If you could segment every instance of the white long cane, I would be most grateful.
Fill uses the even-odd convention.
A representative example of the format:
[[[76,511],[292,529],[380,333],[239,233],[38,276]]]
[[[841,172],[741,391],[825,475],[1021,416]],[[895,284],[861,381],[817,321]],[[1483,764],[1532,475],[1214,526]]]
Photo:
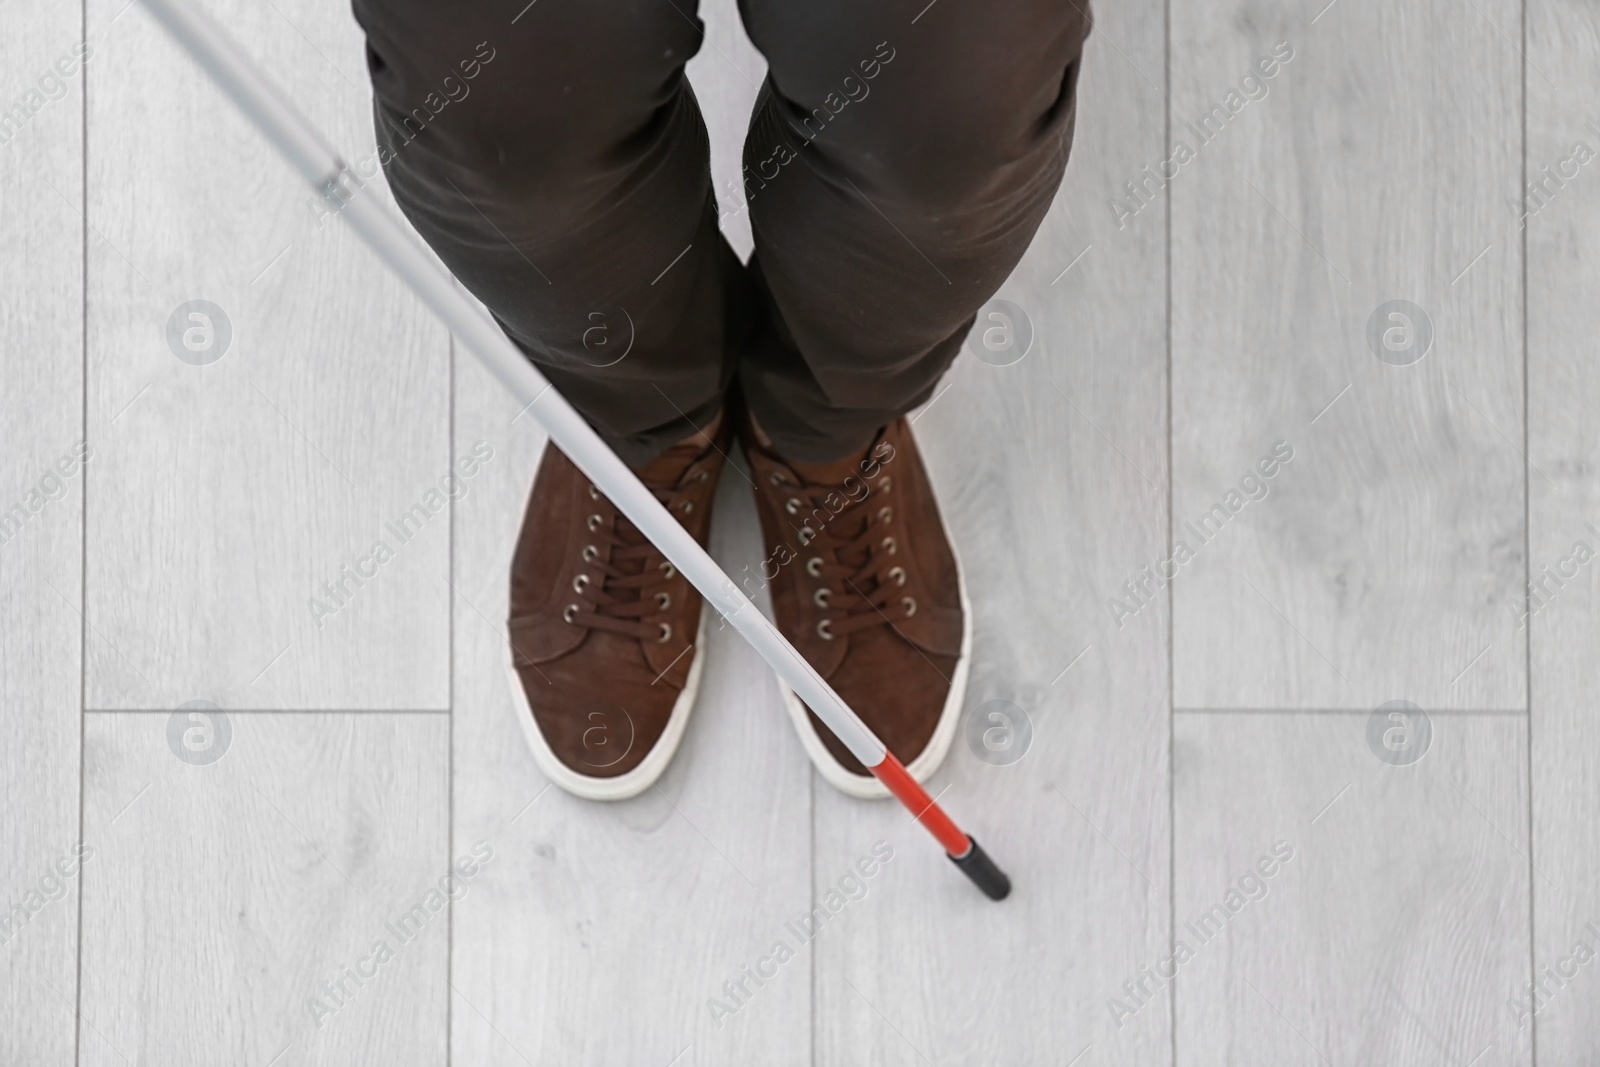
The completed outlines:
[[[972,837],[964,833],[842,699],[777,630],[501,330],[454,286],[450,273],[426,256],[373,196],[354,196],[362,183],[304,117],[209,18],[184,0],[145,0],[148,9],[292,165],[471,350],[544,427],[551,439],[744,637],[854,755],[930,831],[951,858],[992,900],[1004,899],[1011,883]]]

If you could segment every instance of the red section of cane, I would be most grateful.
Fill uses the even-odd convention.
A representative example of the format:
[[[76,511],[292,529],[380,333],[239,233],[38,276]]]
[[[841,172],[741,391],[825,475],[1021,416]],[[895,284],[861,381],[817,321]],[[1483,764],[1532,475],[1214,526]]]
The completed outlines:
[[[869,769],[940,843],[947,853],[954,857],[965,855],[969,848],[969,839],[912,776],[894,755],[886,752],[883,761]]]
[[[975,840],[963,832],[912,776],[893,754],[886,752],[883,761],[869,769],[939,842],[953,862],[992,900],[1002,900],[1010,893],[1011,882]]]

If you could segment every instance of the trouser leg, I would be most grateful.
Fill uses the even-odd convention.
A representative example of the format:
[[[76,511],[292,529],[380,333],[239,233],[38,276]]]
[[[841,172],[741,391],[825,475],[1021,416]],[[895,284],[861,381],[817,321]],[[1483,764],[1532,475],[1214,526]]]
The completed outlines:
[[[852,0],[741,0],[747,30],[771,65],[744,148],[745,178],[756,248],[752,267],[766,312],[740,366],[740,380],[754,413],[783,454],[802,461],[829,462],[866,447],[878,428],[929,398],[981,307],[1014,268],[1042,220],[1061,181],[1072,137],[1078,64],[1089,25],[1086,0],[1023,0],[986,4],[910,0],[867,4]]]
[[[354,11],[367,36],[377,134],[388,181],[403,212],[456,276],[490,309],[510,336],[626,461],[638,466],[710,419],[731,379],[750,306],[745,272],[717,231],[705,128],[683,68],[702,40],[693,0],[647,3],[624,0],[542,0],[517,12],[517,4],[354,1]]]

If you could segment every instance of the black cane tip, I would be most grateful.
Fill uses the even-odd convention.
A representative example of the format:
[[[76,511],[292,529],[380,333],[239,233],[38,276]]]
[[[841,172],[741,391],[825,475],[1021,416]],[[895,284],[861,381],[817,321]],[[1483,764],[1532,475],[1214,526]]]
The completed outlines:
[[[967,875],[987,897],[995,901],[1005,900],[1011,890],[1011,880],[993,861],[974,838],[968,837],[968,851],[962,856],[949,855],[950,860]]]

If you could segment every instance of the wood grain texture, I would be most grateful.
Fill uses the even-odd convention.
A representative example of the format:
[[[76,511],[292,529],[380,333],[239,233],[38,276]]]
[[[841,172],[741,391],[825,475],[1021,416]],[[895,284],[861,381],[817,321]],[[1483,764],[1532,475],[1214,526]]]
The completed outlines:
[[[545,435],[464,352],[457,365],[457,448],[464,453],[481,439],[495,450],[456,509],[455,840],[491,840],[506,861],[486,874],[482,890],[455,914],[452,1009],[454,1062],[475,1064],[574,1063],[663,1064],[810,1063],[810,958],[794,958],[729,1018],[713,1013],[711,999],[726,1001],[723,986],[770,951],[786,920],[806,911],[809,875],[809,765],[790,727],[770,673],[731,628],[714,631],[697,653],[706,656],[705,674],[685,740],[659,786],[628,802],[600,803],[573,798],[549,784],[538,771],[519,727],[507,673],[506,601],[510,558]],[[711,551],[727,568],[761,558],[754,502],[743,474],[730,467],[719,491]]]
[[[1525,708],[1525,644],[1504,601],[1520,592],[1524,567],[1520,241],[1504,201],[1520,173],[1519,7],[1513,0],[1451,5],[1358,3],[1316,4],[1172,5],[1172,134],[1197,152],[1172,181],[1174,532],[1195,553],[1174,582],[1175,702],[1179,707],[1368,709],[1395,697],[1432,707],[1481,710]],[[1419,304],[1432,324],[1431,350],[1407,367],[1381,362],[1368,344],[1369,321],[1381,305],[1396,298]],[[1295,451],[1262,500],[1247,503],[1239,483],[1279,441]],[[1244,77],[1281,44],[1294,51],[1252,103]],[[1230,99],[1240,105],[1205,142],[1187,126]],[[1184,538],[1185,524],[1221,505],[1211,536]]]
[[[105,28],[89,81],[89,219],[95,229],[88,262],[89,436],[101,454],[91,472],[87,612],[91,625],[87,700],[91,708],[162,708],[200,697],[234,708],[444,708],[448,698],[447,519],[436,513],[409,540],[387,529],[449,474],[447,333],[341,224],[319,225],[309,191],[145,13],[114,0],[95,0],[88,17]],[[360,33],[345,7],[306,3],[248,4],[206,4],[350,160],[365,159],[373,145]],[[231,324],[231,345],[218,361],[200,367],[178,359],[167,340],[168,317],[193,298],[213,301]],[[324,591],[348,564],[369,576],[345,579],[346,605]],[[362,561],[382,539],[394,555],[381,565]],[[313,597],[336,609],[330,617],[315,611]],[[361,194],[388,197],[380,181]]]
[[[7,114],[0,116],[0,179],[4,208],[0,213],[0,459],[0,812],[0,1062],[55,1067],[74,1063],[78,882],[60,872],[74,869],[78,837],[81,682],[81,563],[84,475],[77,447],[82,437],[82,70],[72,48],[82,40],[81,12],[69,5],[26,5],[7,11],[0,46]]]
[[[1162,7],[1147,0],[1097,9],[1068,180],[1027,257],[1000,293],[1029,317],[1034,349],[1010,367],[963,357],[916,425],[973,590],[977,649],[965,716],[1009,700],[1030,717],[1032,746],[1015,766],[989,765],[960,737],[932,788],[1014,876],[1017,893],[987,905],[895,805],[841,798],[814,775],[782,711],[770,672],[730,629],[710,635],[706,678],[686,741],[659,790],[623,805],[588,804],[547,785],[525,750],[504,673],[506,572],[543,433],[463,351],[453,355],[445,331],[335,222],[322,227],[298,183],[137,6],[91,0],[89,66],[0,150],[0,510],[18,502],[84,436],[92,461],[0,545],[0,892],[19,902],[78,841],[80,708],[162,709],[88,715],[83,868],[0,949],[0,1063],[192,1063],[902,1063],[1587,1065],[1600,1060],[1595,963],[1556,983],[1580,942],[1600,950],[1598,564],[1542,586],[1530,627],[1519,625],[1526,574],[1570,573],[1576,541],[1600,551],[1600,372],[1593,368],[1600,159],[1545,187],[1523,234],[1508,196],[1600,142],[1600,18],[1574,0],[1527,3],[1526,71],[1517,0],[1170,5],[1170,139]],[[373,148],[360,33],[342,6],[206,2],[336,143],[359,161]],[[736,181],[748,110],[764,71],[728,0],[708,0],[706,42],[688,68],[708,124],[724,230],[742,255],[751,245]],[[75,7],[58,3],[9,11],[0,57],[15,96],[86,34]],[[1416,766],[1388,767],[1367,750],[1365,708],[1395,697],[1489,714],[1435,714],[1433,748]],[[169,749],[166,708],[195,697],[282,714],[232,714],[228,755],[211,766],[186,765]],[[194,297],[222,305],[234,332],[228,354],[209,367],[180,362],[164,335],[173,308]],[[1419,363],[1386,365],[1368,347],[1372,310],[1399,297],[1425,308],[1434,340]],[[496,450],[459,499],[404,545],[387,529],[480,440]],[[734,573],[762,556],[747,485],[727,469],[712,549]],[[1212,540],[1185,533],[1280,440],[1295,456]],[[411,940],[387,930],[479,843],[493,856]],[[320,628],[308,601],[382,537],[396,553]],[[1147,175],[1231,89],[1247,99],[1164,189]],[[894,853],[811,941],[793,928],[882,843]],[[728,1019],[710,1009],[780,939],[798,951]],[[1170,589],[1140,585],[1168,552],[1171,531],[1199,549]],[[1215,938],[1188,929],[1233,888],[1247,901]],[[1241,78],[1282,40],[1295,52],[1257,95]],[[1295,851],[1258,889],[1241,881],[1278,841]],[[1196,950],[1173,982],[1153,977],[1175,937]],[[351,979],[381,939],[395,950],[370,979]],[[1533,1020],[1519,1007],[1535,974],[1546,984]],[[1169,737],[1169,670],[1181,712]]]
[[[813,891],[819,901],[879,838],[896,849],[889,867],[818,937],[817,1046],[819,1064],[1032,1063],[1168,1064],[1171,1020],[1162,1008],[1117,1031],[1104,1001],[1127,975],[1165,950],[1168,936],[1168,675],[1165,598],[1117,627],[1104,602],[1166,546],[1165,217],[1158,203],[1120,230],[1106,199],[1160,150],[1164,93],[1161,7],[1144,3],[1100,6],[1082,73],[1077,136],[1063,189],[1028,254],[997,295],[1023,308],[1037,335],[1031,352],[1010,366],[994,366],[966,353],[914,424],[967,575],[976,633],[964,723],[1009,700],[1031,720],[1033,743],[1018,763],[1000,766],[981,761],[962,735],[930,787],[1011,874],[1017,890],[1001,905],[987,903],[897,806],[850,801],[818,780]]]
[[[437,1065],[445,1058],[447,917],[434,893],[454,858],[448,854],[448,717],[435,714],[235,714],[226,719],[231,732],[221,758],[205,766],[183,762],[169,749],[168,714],[88,714],[86,726],[85,842],[96,850],[84,867],[81,1057],[82,1064],[346,1064],[364,1062]],[[495,856],[462,886],[465,904],[501,858]],[[224,744],[216,724],[209,744]],[[322,984],[344,987],[341,998]]]
[[[1529,1030],[1518,1029],[1505,997],[1527,975],[1529,950],[1525,719],[1516,715],[1434,715],[1431,747],[1409,767],[1385,764],[1368,751],[1365,714],[1278,715],[1209,713],[1176,716],[1174,762],[1176,806],[1175,931],[1193,954],[1176,968],[1178,1065],[1227,1063],[1524,1065],[1532,1063]],[[1287,862],[1256,867],[1276,846],[1288,854]]]
[[[1536,0],[1527,11],[1527,175],[1540,189],[1527,205],[1529,458],[1538,471],[1529,481],[1530,606],[1533,827],[1535,972],[1542,987],[1532,1025],[1539,1063],[1547,1067],[1600,1063],[1600,980],[1592,963],[1579,965],[1572,958],[1578,941],[1600,952],[1600,725],[1594,697],[1600,686],[1600,584],[1593,556],[1600,547],[1600,441],[1594,413],[1600,409],[1600,370],[1595,357],[1595,336],[1600,323],[1594,296],[1600,289],[1600,137],[1600,19],[1592,5]],[[1591,161],[1573,162],[1580,142]]]

